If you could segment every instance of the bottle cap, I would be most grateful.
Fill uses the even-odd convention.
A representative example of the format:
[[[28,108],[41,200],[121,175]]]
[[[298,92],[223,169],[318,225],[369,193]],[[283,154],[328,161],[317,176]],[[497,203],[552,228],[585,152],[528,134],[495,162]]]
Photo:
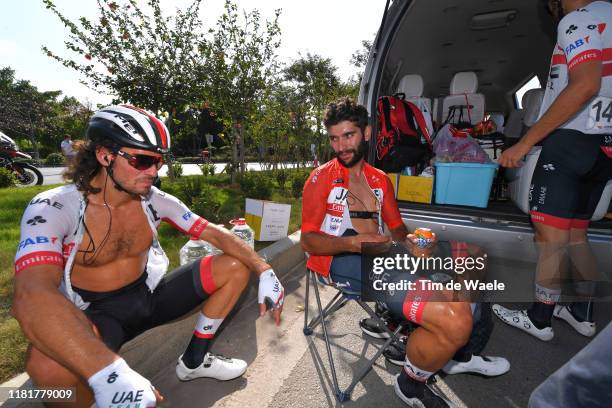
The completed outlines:
[[[237,218],[239,219],[234,219],[230,221],[230,224],[235,225],[246,225],[246,221],[245,218]]]

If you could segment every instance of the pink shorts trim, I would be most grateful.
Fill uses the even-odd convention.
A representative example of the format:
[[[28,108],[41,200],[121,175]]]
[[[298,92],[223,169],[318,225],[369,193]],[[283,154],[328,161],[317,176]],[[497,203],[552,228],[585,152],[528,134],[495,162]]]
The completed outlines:
[[[422,290],[420,281],[429,281],[425,279],[420,279],[416,281],[417,289],[413,291],[408,291],[404,300],[403,307],[403,314],[406,319],[418,324],[422,324],[422,316],[428,301],[432,294],[431,290]]]
[[[200,262],[200,278],[202,285],[203,290],[210,295],[214,293],[217,289],[212,274],[212,261],[213,255],[209,255],[202,258]]]

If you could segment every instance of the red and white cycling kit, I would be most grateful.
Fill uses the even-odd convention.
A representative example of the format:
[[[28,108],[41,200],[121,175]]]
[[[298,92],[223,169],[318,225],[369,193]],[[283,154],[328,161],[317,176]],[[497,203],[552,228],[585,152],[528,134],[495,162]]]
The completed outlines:
[[[612,26],[612,4],[606,1],[595,1],[566,15],[560,22],[558,26],[557,43],[552,56],[549,77],[540,112],[540,118],[544,114],[567,85],[569,81],[569,72],[584,62],[595,60],[602,60],[602,73],[601,86],[597,96],[591,100],[572,118],[559,128],[572,129],[589,134],[612,134]]]
[[[349,207],[347,201],[349,190],[349,173],[347,168],[341,165],[337,159],[333,159],[314,170],[309,177],[304,186],[302,209],[302,233],[313,232],[319,232],[338,237],[343,235],[346,230],[353,228],[349,212]],[[382,221],[391,229],[396,228],[403,223],[394,195],[394,191],[391,182],[385,173],[364,162],[362,173],[378,202],[379,212],[378,222],[379,228],[379,234],[382,234]],[[307,267],[323,276],[328,276],[333,256],[311,255],[308,260]]]
[[[15,258],[15,274],[33,266],[47,264],[62,267],[64,271],[60,289],[75,305],[84,310],[90,305],[71,286],[71,270],[85,231],[84,225],[87,202],[82,193],[78,191],[75,185],[71,184],[40,193],[30,202],[23,215],[21,223],[21,238]],[[169,261],[157,239],[157,230],[162,220],[189,235],[199,237],[202,231],[207,227],[208,221],[191,212],[180,200],[153,187],[148,195],[141,198],[141,203],[153,235],[152,245],[149,250],[146,268],[147,275],[146,284],[151,292],[155,289],[168,269]]]
[[[531,182],[529,197],[531,221],[566,230],[571,228],[586,229],[607,183],[612,176],[612,4],[604,1],[595,1],[566,15],[559,23],[557,41],[552,57],[550,72],[540,113],[541,118],[569,83],[569,76],[572,70],[589,61],[601,61],[602,69],[601,86],[597,94],[590,100],[570,119],[546,137]]]

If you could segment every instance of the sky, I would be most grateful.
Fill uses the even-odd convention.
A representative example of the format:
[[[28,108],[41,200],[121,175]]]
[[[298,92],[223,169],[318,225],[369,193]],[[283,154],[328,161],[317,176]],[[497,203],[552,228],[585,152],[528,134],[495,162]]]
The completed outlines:
[[[373,40],[380,23],[386,0],[236,0],[239,10],[258,9],[264,18],[272,19],[275,9],[282,8],[280,23],[282,34],[282,43],[278,53],[281,61],[289,62],[308,52],[330,58],[339,69],[340,76],[346,80],[357,71],[350,64],[351,55],[361,48],[361,40]],[[82,102],[107,103],[112,98],[87,88],[79,82],[79,73],[62,65],[41,52],[43,44],[58,55],[68,55],[64,45],[68,31],[54,14],[44,7],[42,0],[0,0],[3,6],[0,21],[0,67],[8,66],[16,71],[16,78],[28,80],[41,91],[60,90],[66,95],[75,97]],[[82,16],[94,19],[97,15],[97,0],[55,0],[58,9],[73,21]],[[213,26],[223,10],[224,0],[204,0],[200,15],[206,26]],[[173,14],[176,7],[185,8],[192,0],[161,0],[163,11]],[[114,0],[121,4],[122,0]]]

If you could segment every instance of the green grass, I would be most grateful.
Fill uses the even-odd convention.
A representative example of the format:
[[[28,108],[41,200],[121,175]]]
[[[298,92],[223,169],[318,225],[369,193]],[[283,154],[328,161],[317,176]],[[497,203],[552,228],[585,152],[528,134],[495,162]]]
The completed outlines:
[[[23,211],[30,200],[37,194],[56,186],[35,186],[37,187],[0,189],[0,319],[0,382],[7,380],[24,369],[24,360],[27,342],[20,329],[17,321],[10,316],[10,310],[13,292],[14,258],[20,235],[20,222]]]
[[[16,320],[10,316],[10,310],[13,292],[14,258],[20,235],[20,222],[22,214],[28,202],[38,193],[53,188],[57,186],[35,186],[37,187],[0,189],[0,376],[0,382],[4,382],[24,370],[25,353],[27,345],[27,341],[23,335]],[[217,193],[222,202],[221,210],[222,220],[228,228],[230,219],[244,216],[245,197],[237,186],[229,185],[229,177],[225,175],[217,175],[204,180],[218,189]],[[188,239],[183,234],[163,222],[159,230],[160,241],[170,260],[170,271],[179,265],[178,252]],[[270,200],[292,205],[289,233],[296,231],[301,227],[301,199],[291,198],[289,191],[279,190],[275,182],[276,187]],[[162,188],[172,190],[178,187],[164,178]],[[273,243],[271,242],[256,242],[256,251]]]

